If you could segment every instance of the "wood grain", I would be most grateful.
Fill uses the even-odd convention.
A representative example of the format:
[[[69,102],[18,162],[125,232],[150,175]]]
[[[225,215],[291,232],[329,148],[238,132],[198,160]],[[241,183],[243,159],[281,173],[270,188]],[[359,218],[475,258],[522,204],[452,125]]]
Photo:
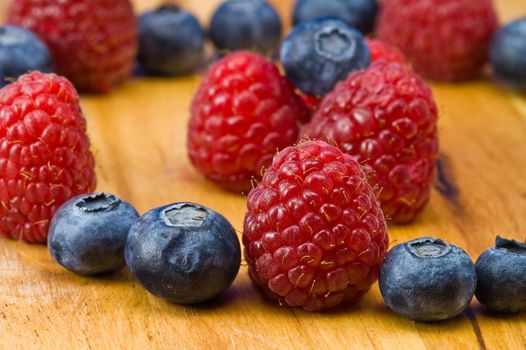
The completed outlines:
[[[499,316],[488,314],[475,300],[469,310],[455,319],[440,323],[415,323],[390,312],[383,303],[376,285],[358,305],[337,312],[313,314],[278,306],[268,302],[252,285],[244,266],[231,288],[218,300],[198,307],[183,307],[169,304],[149,294],[135,283],[125,270],[110,276],[91,278],[80,277],[66,271],[51,260],[45,247],[28,245],[0,238],[0,330],[0,349],[34,348],[51,349],[378,349],[526,349],[526,314]],[[462,84],[432,84],[440,110],[441,159],[440,174],[429,207],[417,222],[408,226],[390,226],[390,238],[394,243],[425,235],[434,235],[465,248],[473,259],[492,244],[496,233],[523,240],[526,234],[526,101],[524,97],[505,90],[487,80]],[[113,192],[133,203],[141,212],[173,201],[196,201],[220,211],[241,231],[245,206],[244,197],[223,192],[203,179],[190,165],[186,156],[185,142],[189,103],[199,82],[199,76],[177,79],[133,79],[108,96],[82,96],[83,109],[89,121],[89,130],[97,160],[98,189]],[[503,21],[526,14],[526,2],[522,0],[497,0],[496,5]],[[218,1],[187,1],[180,1],[205,23]],[[161,2],[154,0],[135,0],[136,8],[142,11]],[[286,19],[292,1],[274,1]],[[7,0],[1,0],[0,15],[5,11]]]

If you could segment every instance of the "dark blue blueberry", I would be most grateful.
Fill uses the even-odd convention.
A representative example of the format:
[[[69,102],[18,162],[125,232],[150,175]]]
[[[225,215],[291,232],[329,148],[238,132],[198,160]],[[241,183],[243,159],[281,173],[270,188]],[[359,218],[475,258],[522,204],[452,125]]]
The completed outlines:
[[[0,26],[0,87],[7,85],[9,81],[5,80],[10,78],[15,79],[21,75],[31,71],[52,72],[53,66],[51,56],[47,46],[33,33],[25,29],[12,26]]]
[[[129,270],[142,285],[151,293],[174,303],[183,304],[199,303],[212,298],[224,291],[231,285],[239,270],[241,257],[239,240],[231,224],[219,213],[198,204],[181,202],[172,204],[151,210],[142,216],[130,230],[125,250],[125,259]]]
[[[395,312],[410,319],[420,321],[435,321],[448,319],[456,316],[469,306],[474,294],[476,285],[476,276],[474,266],[470,258],[461,248],[432,237],[424,237],[400,244],[389,251],[380,269],[379,280],[380,291],[387,305]]]
[[[48,249],[55,260],[67,269],[82,275],[91,275],[119,270],[124,264],[124,248],[129,229],[139,216],[136,210],[128,203],[114,195],[107,193],[100,192],[77,196],[67,201],[58,209],[53,218],[50,226],[48,238]]]
[[[204,32],[197,19],[191,14],[174,5],[164,5],[156,10],[142,14],[139,18],[139,48],[138,61],[148,74],[169,76],[185,74],[194,71],[201,62],[205,38]]]
[[[501,238],[497,236],[496,241],[496,246],[482,253],[475,265],[477,277],[477,286],[475,294],[479,302],[491,310],[499,312],[517,312],[526,310],[526,244]]]
[[[495,33],[490,46],[490,59],[494,72],[498,78],[514,86],[519,89],[526,91],[526,17],[522,17],[502,27]]]
[[[294,7],[293,14],[293,24],[297,25],[305,21],[321,17],[337,17],[343,20],[351,26],[366,34],[372,31],[378,11],[378,4],[377,0],[297,0]]]
[[[278,48],[282,28],[279,16],[272,6],[265,1],[261,0],[228,0],[221,4],[215,12],[211,20],[209,31],[209,35],[217,49],[233,51],[236,50],[251,50],[266,54],[270,53]]]
[[[348,26],[344,21],[332,18],[324,18],[307,21],[294,28],[290,34],[283,41],[280,52],[280,58],[286,73],[287,78],[299,89],[308,95],[321,96],[332,90],[338,81],[345,79],[351,71],[366,68],[370,63],[370,55],[368,47],[362,34]]]

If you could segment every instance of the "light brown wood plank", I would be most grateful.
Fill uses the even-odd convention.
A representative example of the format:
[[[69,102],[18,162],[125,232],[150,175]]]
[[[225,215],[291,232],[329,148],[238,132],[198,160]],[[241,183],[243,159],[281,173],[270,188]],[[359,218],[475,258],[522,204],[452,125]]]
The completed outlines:
[[[217,301],[198,307],[185,307],[169,304],[151,295],[132,281],[126,270],[101,278],[85,278],[69,273],[52,261],[45,247],[28,245],[0,238],[0,327],[2,331],[0,349],[30,348],[131,349],[434,349],[526,349],[526,314],[497,317],[489,314],[474,300],[469,311],[450,321],[439,323],[416,323],[391,313],[383,303],[376,284],[359,304],[338,312],[312,314],[275,305],[264,298],[252,285],[243,266],[232,287]],[[486,81],[463,84],[432,84],[440,110],[441,173],[429,207],[413,225],[389,227],[392,244],[424,235],[439,236],[466,249],[473,259],[493,244],[494,236],[500,234],[521,240],[526,236],[526,98]],[[223,192],[203,179],[188,163],[185,146],[189,104],[200,78],[193,76],[179,79],[133,79],[111,94],[104,96],[83,96],[82,102],[97,162],[98,189],[114,192],[133,203],[141,212],[174,201],[196,201],[219,211],[230,220],[238,231],[242,229],[245,201],[243,197]],[[510,19],[526,13],[526,2],[522,0],[497,0],[496,4],[502,19]],[[202,24],[206,22],[219,1],[186,1],[178,2],[198,14]],[[288,23],[292,1],[273,0]],[[136,9],[142,11],[162,2],[155,0],[135,0]],[[6,7],[7,0],[0,2],[0,18]]]

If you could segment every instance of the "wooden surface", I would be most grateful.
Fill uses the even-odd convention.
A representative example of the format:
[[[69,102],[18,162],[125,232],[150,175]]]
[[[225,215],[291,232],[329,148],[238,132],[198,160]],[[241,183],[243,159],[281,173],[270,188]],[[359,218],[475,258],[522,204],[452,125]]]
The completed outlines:
[[[474,300],[471,307],[460,317],[441,323],[416,323],[398,316],[387,309],[383,303],[376,285],[358,305],[338,312],[313,314],[278,306],[268,302],[252,285],[243,266],[233,285],[220,300],[198,307],[183,307],[169,304],[149,294],[135,283],[125,269],[111,276],[92,278],[80,277],[68,272],[52,261],[45,247],[28,245],[0,238],[0,349],[33,348],[73,349],[410,349],[526,349],[526,314],[499,316],[489,314]],[[428,209],[413,226],[390,226],[390,241],[399,242],[425,235],[435,235],[465,248],[474,260],[484,250],[492,245],[496,234],[524,240],[526,236],[526,102],[524,97],[504,90],[488,80],[457,85],[434,84],[433,88],[440,110],[441,172]],[[180,79],[134,79],[107,96],[83,96],[83,108],[89,122],[89,130],[97,160],[98,190],[111,191],[133,203],[141,212],[173,201],[196,201],[220,211],[241,231],[245,206],[245,198],[223,192],[200,177],[189,164],[185,149],[186,125],[190,100],[199,82],[199,76]],[[526,14],[526,0],[495,0],[501,19],[506,20]],[[189,1],[180,1],[206,21],[218,1]],[[143,10],[161,2],[156,0],[136,0],[136,9]],[[275,0],[281,12],[287,14],[291,1]],[[8,0],[0,0],[0,15],[4,12]]]

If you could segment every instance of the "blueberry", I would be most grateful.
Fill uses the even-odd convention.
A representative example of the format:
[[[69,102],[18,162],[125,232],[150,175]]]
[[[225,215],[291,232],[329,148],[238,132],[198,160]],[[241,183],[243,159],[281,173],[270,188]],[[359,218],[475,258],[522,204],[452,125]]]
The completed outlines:
[[[46,45],[33,33],[25,29],[12,26],[0,26],[0,87],[7,85],[9,83],[6,79],[10,78],[15,79],[21,75],[34,70],[45,72],[50,72],[54,70],[50,53]]]
[[[395,312],[413,320],[422,321],[435,321],[449,319],[459,314],[469,306],[475,291],[476,283],[476,276],[474,266],[470,258],[461,248],[432,237],[423,237],[396,246],[388,252],[380,270],[379,279],[380,291],[387,305]]]
[[[124,248],[129,229],[139,216],[136,210],[128,203],[114,195],[107,193],[99,192],[74,197],[64,203],[56,212],[51,222],[48,238],[48,248],[52,256],[59,264],[76,273],[83,275],[91,275],[119,270],[124,264]]]
[[[378,12],[378,4],[377,0],[297,0],[293,10],[293,24],[297,25],[305,21],[320,17],[337,17],[343,20],[348,24],[365,34],[371,32],[374,26],[376,17]]]
[[[280,19],[274,8],[265,1],[261,0],[228,0],[221,4],[214,13],[210,24],[209,33],[210,37],[217,49],[222,50],[253,50],[265,54],[271,53],[278,47],[282,29]]]
[[[508,240],[497,236],[495,247],[485,251],[478,259],[475,265],[477,277],[477,286],[475,294],[479,302],[491,310],[499,312],[517,312],[526,310],[526,244],[517,242],[513,240]]]
[[[490,46],[490,60],[495,74],[500,79],[519,89],[526,91],[526,16],[512,22],[504,26],[497,31],[492,40]]]
[[[139,219],[130,231],[125,250],[125,259],[129,270],[142,285],[151,293],[172,302],[180,304],[189,304],[198,303],[213,298],[228,288],[235,278],[240,267],[240,245],[236,234],[230,223],[219,213],[198,204],[181,202],[150,210]]]
[[[280,58],[287,76],[297,88],[307,94],[315,96],[322,96],[331,90],[338,81],[345,79],[351,71],[366,68],[370,63],[370,52],[362,34],[350,27],[341,20],[333,18],[322,18],[304,22],[295,28],[283,41],[280,52]]]
[[[197,19],[191,14],[174,5],[167,4],[160,7],[156,10],[142,14],[139,18],[139,49],[138,60],[147,74],[169,76],[186,74],[194,71],[201,62],[205,38],[204,32]]]

